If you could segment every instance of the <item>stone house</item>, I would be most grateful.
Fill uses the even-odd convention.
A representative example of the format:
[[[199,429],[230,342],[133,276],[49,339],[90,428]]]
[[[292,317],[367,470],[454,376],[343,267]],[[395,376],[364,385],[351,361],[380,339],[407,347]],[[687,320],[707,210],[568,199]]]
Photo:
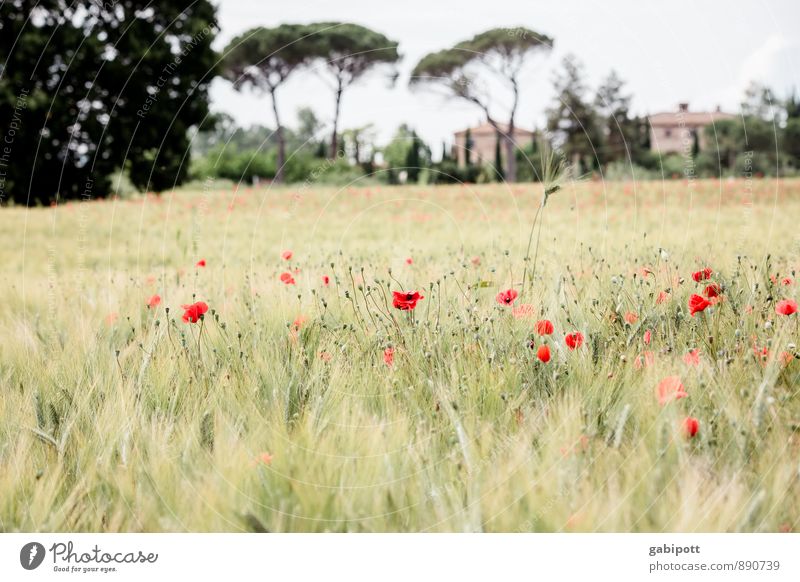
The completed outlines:
[[[494,164],[496,147],[498,136],[496,129],[490,123],[486,122],[480,125],[459,131],[454,134],[454,141],[452,149],[452,154],[457,160],[459,166],[466,166],[467,138],[468,131],[470,142],[469,149],[471,153],[470,159],[472,164],[479,165],[486,163]],[[514,128],[514,138],[520,148],[526,146],[533,140],[534,132],[518,127]],[[504,167],[505,165],[505,148],[501,140],[500,149]],[[508,133],[508,124],[498,123],[501,132]],[[503,135],[499,135],[500,139],[503,140]]]
[[[732,114],[721,112],[719,108],[712,112],[701,112],[689,111],[688,103],[680,103],[677,111],[658,113],[647,117],[650,128],[650,146],[652,151],[662,154],[686,152],[690,154],[693,149],[696,135],[700,151],[706,148],[705,127],[722,120],[733,119],[737,116]]]

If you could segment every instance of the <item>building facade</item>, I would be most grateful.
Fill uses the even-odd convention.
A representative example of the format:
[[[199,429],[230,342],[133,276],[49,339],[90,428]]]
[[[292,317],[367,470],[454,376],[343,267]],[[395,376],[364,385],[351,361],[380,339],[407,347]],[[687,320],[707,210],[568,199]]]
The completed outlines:
[[[658,113],[648,117],[650,129],[650,146],[652,151],[662,154],[692,152],[696,139],[700,150],[704,150],[707,144],[704,128],[721,120],[734,119],[735,115],[722,112],[718,109],[712,112],[697,112],[689,111],[688,103],[680,103],[677,111]]]
[[[496,145],[498,140],[498,132],[490,123],[486,122],[478,126],[462,130],[454,134],[454,140],[452,154],[457,161],[459,166],[466,166],[468,149],[470,154],[470,162],[474,165],[481,165],[485,163],[494,164],[495,160]],[[520,148],[526,146],[532,141],[534,133],[523,128],[515,127],[514,132],[514,140]],[[501,141],[500,145],[501,159],[505,165],[505,148],[502,142],[503,138],[502,134],[499,137]],[[508,133],[508,124],[497,123],[503,134]]]

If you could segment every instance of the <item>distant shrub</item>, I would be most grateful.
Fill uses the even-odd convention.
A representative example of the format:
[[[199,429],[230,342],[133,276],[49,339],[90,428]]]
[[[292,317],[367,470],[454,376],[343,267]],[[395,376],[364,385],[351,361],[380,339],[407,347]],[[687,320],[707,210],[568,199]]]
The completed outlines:
[[[468,183],[472,183],[476,182],[480,169],[478,166],[460,167],[455,160],[447,159],[440,162],[433,164],[427,173],[428,183],[435,184]]]
[[[252,182],[254,178],[272,179],[276,172],[275,154],[273,149],[265,154],[257,150],[248,150],[240,151],[236,148],[221,144],[211,149],[206,155],[193,160],[190,173],[193,179],[204,180],[210,177],[227,179],[236,182]]]
[[[329,160],[308,156],[297,156],[290,159],[287,165],[287,170],[285,175],[287,182],[305,182],[316,185],[332,185],[341,186],[356,181],[365,176],[365,170],[360,165],[351,165],[345,158],[339,158],[335,160]]]
[[[777,167],[774,154],[769,154],[757,151],[742,153],[736,156],[735,165],[735,175],[742,177],[750,177],[771,176],[776,174]]]
[[[234,147],[220,145],[215,147],[202,156],[193,161],[191,175],[194,180],[202,181],[210,177],[228,180],[235,182],[253,183],[257,180],[271,181],[276,175],[276,152],[273,148],[265,152],[255,149],[239,150]],[[284,180],[289,183],[310,182],[316,184],[346,184],[364,175],[364,170],[359,166],[352,166],[343,157],[332,161],[315,157],[312,152],[302,151],[289,156],[284,167]]]

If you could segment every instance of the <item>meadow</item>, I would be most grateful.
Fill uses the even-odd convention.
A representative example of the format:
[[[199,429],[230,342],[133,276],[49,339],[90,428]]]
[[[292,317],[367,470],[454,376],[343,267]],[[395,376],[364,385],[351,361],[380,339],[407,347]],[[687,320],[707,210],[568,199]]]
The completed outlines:
[[[71,203],[48,208],[0,210],[0,531],[321,531],[373,532],[396,531],[796,531],[800,525],[800,330],[797,313],[783,315],[798,294],[800,180],[762,180],[568,183],[550,198],[541,216],[536,257],[525,261],[530,228],[543,193],[539,184],[465,186],[215,188],[113,200]],[[418,301],[403,296],[395,309],[393,292],[420,292]]]

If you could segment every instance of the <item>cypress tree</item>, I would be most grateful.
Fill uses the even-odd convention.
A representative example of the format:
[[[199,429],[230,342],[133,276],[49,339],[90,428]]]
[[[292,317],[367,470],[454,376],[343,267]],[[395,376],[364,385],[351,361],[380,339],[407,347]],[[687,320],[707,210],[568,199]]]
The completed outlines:
[[[465,135],[465,165],[468,170],[472,166],[472,162],[471,156],[474,143],[471,137],[471,130],[468,128]]]
[[[420,141],[415,131],[412,131],[411,138],[411,143],[407,153],[405,162],[408,182],[417,183],[419,178],[421,160],[420,151]]]
[[[494,163],[498,181],[502,181],[504,177],[502,160],[501,141],[501,136],[498,131],[496,135],[495,152],[495,163]]]

